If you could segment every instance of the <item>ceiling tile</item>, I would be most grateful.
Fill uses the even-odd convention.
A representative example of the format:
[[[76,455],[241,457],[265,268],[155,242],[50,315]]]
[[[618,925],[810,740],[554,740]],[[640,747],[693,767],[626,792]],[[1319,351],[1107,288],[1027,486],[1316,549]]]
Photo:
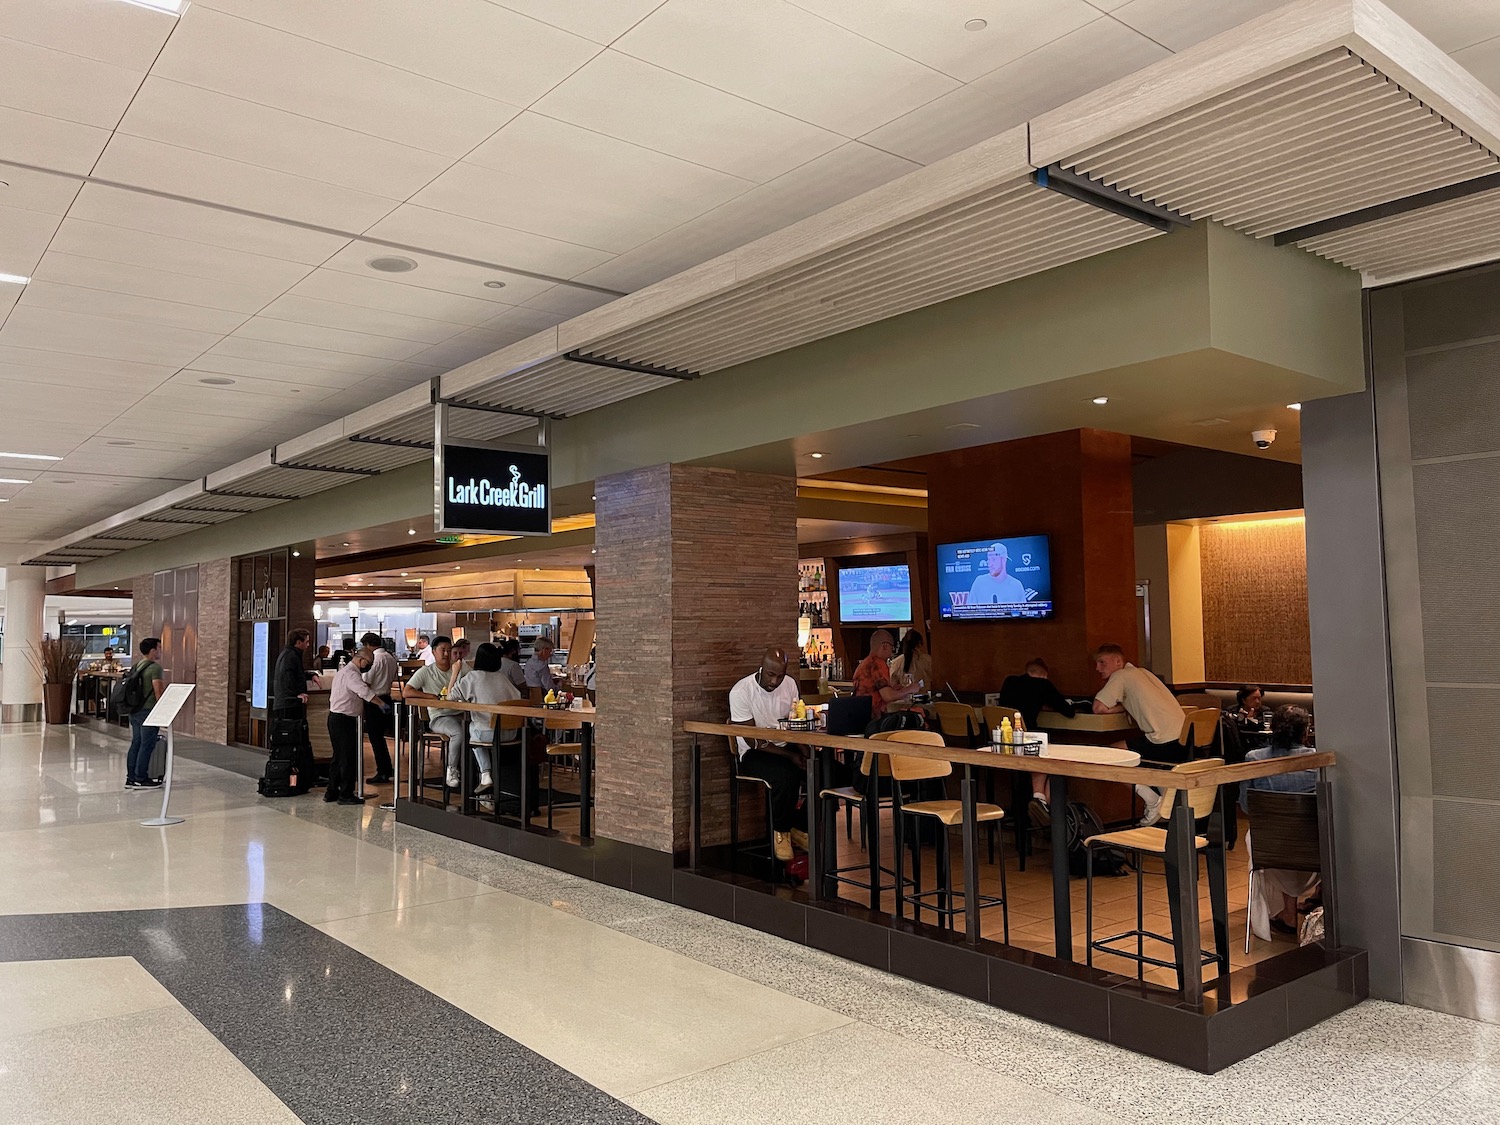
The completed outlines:
[[[1106,17],[1093,22],[862,138],[868,143],[923,164],[933,163],[1167,56],[1170,52],[1145,36]]]
[[[0,137],[5,138],[5,159],[55,171],[85,175],[92,170],[110,135],[107,130],[0,105]]]
[[[91,399],[97,394],[117,392],[132,397],[137,397],[170,377],[173,369],[168,367],[148,369],[158,373],[149,378],[119,373],[90,372],[0,362],[0,385],[7,388],[29,385],[51,388],[52,393],[82,394]],[[7,349],[12,353],[18,349]]]
[[[838,146],[844,140],[837,134],[612,50],[606,50],[534,106],[537,112],[749,180],[764,182]]]
[[[381,279],[380,275],[347,273],[332,269],[318,269],[290,290],[292,294],[388,312],[405,314],[469,326],[479,325],[495,314],[498,307],[509,307],[508,303],[475,296],[464,295]],[[480,292],[504,294],[510,287],[500,291],[484,289],[481,282]]]
[[[1284,5],[1284,0],[1215,0],[1211,3],[1202,3],[1197,0],[1132,0],[1112,11],[1113,18],[1140,32],[1173,51],[1178,51]]]
[[[30,276],[61,221],[58,215],[7,206],[0,206],[0,272]],[[0,199],[9,202],[9,196],[0,194]]]
[[[80,386],[94,385],[89,380],[100,379],[138,380],[154,385],[171,376],[174,368],[116,360],[77,353],[19,347],[0,341],[0,363],[9,364],[21,369],[36,369],[71,372],[79,376]]]
[[[30,307],[23,302],[13,310],[0,333],[0,343],[43,350],[74,351],[97,356],[126,359],[136,362],[181,367],[221,338],[215,334]]]
[[[248,314],[254,313],[286,288],[285,284],[264,280],[246,285],[60,252],[54,247],[48,251],[34,272],[33,277],[87,288],[126,293]]]
[[[422,362],[442,367],[446,372],[508,345],[531,333],[516,329],[496,329],[474,328],[452,338],[448,341],[422,352],[417,358]],[[508,319],[519,318],[526,310],[512,310],[502,316]]]
[[[790,0],[796,6],[962,81],[970,81],[1100,17],[1099,10],[1083,0],[930,0],[918,5],[905,0]],[[988,26],[978,32],[965,29],[966,22],[976,19],[986,20]]]
[[[360,0],[356,16],[344,3],[309,3],[304,0],[206,0],[205,6],[234,14],[412,72],[524,108],[558,83],[599,49],[595,43],[483,0],[426,0],[418,5],[405,0]]]
[[[127,67],[144,74],[179,21],[173,16],[132,5],[103,3],[98,0],[0,0],[0,26],[12,38],[61,50],[87,58]]]
[[[527,303],[526,308],[558,314],[567,317],[577,316],[617,299],[612,296],[566,286],[557,286]]]
[[[240,338],[262,340],[354,355],[392,359],[406,359],[423,350],[424,345],[417,342],[261,317],[255,317],[245,323],[236,334]]]
[[[424,343],[428,345],[440,343],[464,329],[464,325],[383,310],[367,309],[352,305],[287,293],[267,306],[261,313],[263,317]]]
[[[342,230],[363,230],[389,212],[396,204],[391,199],[204,153],[117,133],[99,159],[94,171],[100,177],[138,186],[202,199],[255,212]]]
[[[609,43],[662,4],[667,0],[493,0],[502,6],[586,38],[601,45]]]
[[[567,277],[599,264],[612,255],[607,252],[432,209],[405,204],[365,232],[371,236],[499,263],[556,277]]]
[[[403,288],[418,288],[470,297],[505,305],[518,304],[550,287],[551,282],[480,265],[457,261],[405,249],[396,250],[366,242],[354,242],[350,246],[334,255],[325,264],[325,269],[378,281]],[[368,264],[371,259],[392,254],[403,256],[417,262],[417,268],[406,273],[391,274],[372,271]],[[503,281],[503,288],[487,288],[485,281]],[[476,252],[464,256],[478,258]]]
[[[290,366],[322,369],[371,375],[377,375],[389,365],[385,358],[290,344],[262,338],[252,338],[242,334],[226,338],[212,349],[207,355],[223,355],[281,363]]]
[[[1454,59],[1480,81],[1496,91],[1500,91],[1500,36],[1458,51],[1453,55]]]
[[[6,206],[61,216],[67,213],[82,185],[82,181],[75,178],[8,166],[0,169],[0,178],[7,186],[0,189],[0,202]]]
[[[208,279],[233,280],[240,284],[262,284],[279,286],[278,292],[290,287],[311,271],[306,265],[149,232],[132,230],[71,218],[62,222],[49,253],[53,251],[169,271]]]
[[[238,357],[212,350],[194,360],[193,367],[200,372],[297,384],[304,384],[341,389],[354,386],[372,376],[357,372],[345,372]]]
[[[189,366],[158,389],[158,393],[177,394],[180,388],[187,388],[196,397],[202,389],[214,394],[221,393],[228,396],[253,396],[258,399],[268,397],[281,401],[290,399],[299,404],[322,402],[347,393],[347,389],[307,383],[292,384],[277,380],[265,380],[236,375],[234,384],[226,386],[202,384],[201,379],[227,378],[220,373],[202,371]]]
[[[1442,49],[1451,53],[1477,44],[1500,35],[1500,7],[1491,0],[1384,0],[1385,4],[1414,25],[1416,29]]]
[[[119,132],[356,190],[367,191],[393,200],[406,198],[448,166],[449,158],[241,99],[160,78],[148,77],[119,127]]]
[[[507,310],[493,317],[482,326],[486,331],[511,336],[510,343],[519,340],[560,323],[572,314],[530,307]]]
[[[144,324],[157,324],[200,331],[222,336],[233,331],[247,318],[242,314],[188,304],[56,283],[38,279],[26,288],[24,304],[40,308],[108,317]]]
[[[741,0],[729,5],[717,0],[671,0],[619,39],[613,49],[852,138],[858,136],[957,88],[960,82],[889,48],[852,33],[783,0]]]
[[[141,80],[140,72],[0,35],[0,104],[48,116],[107,129],[115,127]]]
[[[655,282],[718,255],[734,249],[916,169],[917,164],[853,140],[828,153],[738,197],[597,268],[579,276],[581,280],[617,289],[633,290]]]
[[[87,183],[69,214],[73,217],[112,226],[155,233],[309,265],[318,265],[347,244],[349,240],[295,226],[235,213],[205,205]]]

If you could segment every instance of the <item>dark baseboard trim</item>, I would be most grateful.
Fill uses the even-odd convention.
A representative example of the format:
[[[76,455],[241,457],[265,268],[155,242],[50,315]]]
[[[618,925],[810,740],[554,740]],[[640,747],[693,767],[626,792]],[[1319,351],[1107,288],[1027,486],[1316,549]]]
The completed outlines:
[[[604,838],[588,840],[543,829],[473,817],[404,799],[396,802],[399,822],[717,917],[1202,1073],[1215,1073],[1355,1005],[1368,996],[1368,959],[1364,950],[1302,947],[1241,969],[1207,985],[1202,1006],[1187,1005],[1175,991],[989,940],[971,946],[961,935],[867,909],[845,901],[813,901],[804,889],[773,885],[761,878],[715,869],[691,870],[671,854]]]

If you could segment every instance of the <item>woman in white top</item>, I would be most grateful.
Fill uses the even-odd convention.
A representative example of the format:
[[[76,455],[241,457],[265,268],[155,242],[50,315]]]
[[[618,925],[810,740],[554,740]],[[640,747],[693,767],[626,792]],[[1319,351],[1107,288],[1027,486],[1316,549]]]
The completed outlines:
[[[926,650],[923,635],[915,629],[909,629],[903,638],[899,654],[892,660],[889,667],[892,682],[897,686],[903,687],[920,682],[931,687],[932,658]]]
[[[469,703],[493,704],[521,699],[521,693],[501,670],[500,648],[492,644],[483,642],[477,649],[472,670],[463,675],[449,692],[449,699]],[[493,784],[491,768],[491,749],[498,724],[497,716],[486,713],[474,712],[469,715],[469,743],[482,772],[475,794],[489,791]]]

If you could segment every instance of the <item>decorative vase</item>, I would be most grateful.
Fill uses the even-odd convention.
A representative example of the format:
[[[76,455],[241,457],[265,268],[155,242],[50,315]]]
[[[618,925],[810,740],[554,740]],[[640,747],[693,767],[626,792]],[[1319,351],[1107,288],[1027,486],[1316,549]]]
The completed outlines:
[[[73,685],[66,683],[45,683],[43,687],[45,720],[47,724],[58,725],[70,723],[70,704]]]

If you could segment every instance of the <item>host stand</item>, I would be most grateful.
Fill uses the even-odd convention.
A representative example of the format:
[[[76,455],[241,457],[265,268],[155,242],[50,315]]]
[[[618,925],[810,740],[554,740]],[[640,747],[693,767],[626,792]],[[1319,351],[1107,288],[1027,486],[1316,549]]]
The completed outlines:
[[[195,689],[196,684],[174,684],[167,686],[142,725],[165,729],[166,739],[166,757],[163,784],[163,800],[160,814],[156,817],[140,821],[143,826],[166,826],[183,823],[184,818],[168,816],[168,808],[171,794],[174,754],[172,723],[183,704]]]

